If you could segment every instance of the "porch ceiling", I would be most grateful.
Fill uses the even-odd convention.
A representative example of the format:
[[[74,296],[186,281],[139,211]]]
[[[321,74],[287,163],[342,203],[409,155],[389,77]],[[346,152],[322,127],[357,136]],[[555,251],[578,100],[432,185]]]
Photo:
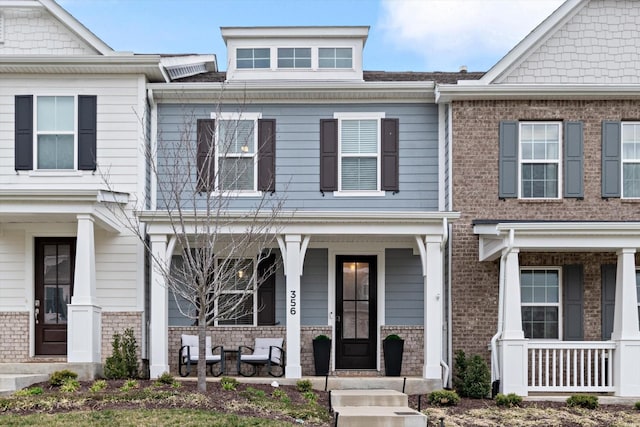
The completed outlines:
[[[490,261],[499,258],[504,249],[511,248],[532,252],[611,252],[626,248],[636,249],[640,248],[640,222],[573,222],[533,221],[529,222],[491,221],[474,221],[474,233],[479,236],[479,261]]]

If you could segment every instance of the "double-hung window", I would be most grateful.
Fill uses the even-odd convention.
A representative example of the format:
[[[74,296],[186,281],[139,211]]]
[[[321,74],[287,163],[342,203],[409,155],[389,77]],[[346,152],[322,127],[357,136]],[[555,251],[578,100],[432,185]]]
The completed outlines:
[[[217,120],[216,147],[218,189],[222,191],[256,191],[257,183],[257,123],[258,115],[246,113],[248,115],[223,115],[221,119]]]
[[[241,69],[265,69],[270,68],[270,48],[238,48],[236,51],[236,68]]]
[[[520,197],[525,198],[560,198],[561,168],[561,124],[544,122],[521,122],[519,131],[520,139],[520,160]]]
[[[75,169],[76,126],[75,101],[75,96],[37,96],[36,101],[36,161],[37,169]]]
[[[560,294],[560,268],[539,268],[535,269],[521,269],[520,276],[522,322],[525,338],[538,339],[560,339]]]
[[[278,48],[278,68],[311,69],[311,48]]]
[[[353,115],[345,113],[335,115],[339,120],[339,191],[380,191],[380,133],[382,114],[372,115]]]
[[[352,53],[352,48],[319,48],[318,53],[318,64],[319,68],[352,68],[353,64]]]
[[[627,122],[622,124],[622,195],[626,198],[640,198],[640,123]]]
[[[223,285],[219,296],[216,301],[216,313],[220,314],[217,321],[217,325],[255,325],[257,317],[256,302],[256,292],[255,281],[256,273],[254,270],[255,264],[253,259],[220,259],[217,263],[218,273]]]

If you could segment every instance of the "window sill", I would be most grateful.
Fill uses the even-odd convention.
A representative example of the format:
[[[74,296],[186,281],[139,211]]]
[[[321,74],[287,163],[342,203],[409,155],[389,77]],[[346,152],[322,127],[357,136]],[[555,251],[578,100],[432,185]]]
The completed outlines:
[[[83,171],[75,170],[32,170],[28,172],[28,176],[37,177],[76,177],[83,176]]]
[[[384,191],[334,191],[333,193],[334,197],[384,197],[387,193]]]
[[[214,197],[233,197],[231,198],[240,197],[240,198],[247,197],[261,197],[263,193],[262,191],[236,191],[234,192],[216,192],[212,193],[213,198]]]
[[[519,198],[518,201],[528,203],[561,203],[565,201],[565,199],[561,198],[557,198],[552,199],[548,198]]]

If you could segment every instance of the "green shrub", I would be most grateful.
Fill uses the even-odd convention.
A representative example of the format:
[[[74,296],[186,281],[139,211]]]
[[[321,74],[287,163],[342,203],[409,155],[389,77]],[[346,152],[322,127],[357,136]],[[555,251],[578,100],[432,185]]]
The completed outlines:
[[[317,336],[313,339],[316,341],[329,341],[330,339],[330,337],[326,335],[322,334]]]
[[[61,371],[56,371],[51,374],[49,380],[49,385],[56,387],[62,386],[64,382],[68,379],[77,379],[78,374],[72,371],[68,370],[59,370]]]
[[[156,379],[155,384],[158,385],[173,385],[175,380],[173,376],[168,372],[165,372],[162,374]]]
[[[503,393],[498,393],[496,397],[496,402],[497,406],[506,407],[519,407],[522,402],[522,397],[514,393],[510,393],[506,395],[502,394]]]
[[[390,334],[383,340],[400,340],[402,339],[399,335],[395,334]]]
[[[288,396],[285,391],[279,388],[276,388],[272,393],[272,397],[279,400],[284,403],[287,404],[291,402],[291,400]]]
[[[315,403],[317,400],[317,395],[312,391],[308,391],[303,393],[303,397],[309,402]]]
[[[597,396],[581,394],[576,395],[572,395],[566,400],[567,406],[572,407],[578,407],[586,409],[594,409],[598,408],[599,404]]]
[[[92,384],[89,389],[90,391],[95,393],[96,392],[103,390],[107,388],[107,382],[104,380],[97,380],[92,383]]]
[[[124,382],[124,383],[120,388],[120,390],[126,392],[131,390],[136,389],[139,387],[139,383],[134,379],[129,379]]]
[[[263,390],[257,389],[253,387],[248,387],[239,394],[245,397],[249,400],[251,401],[262,400],[266,397],[266,393]]]
[[[297,390],[302,393],[312,391],[312,382],[309,380],[298,380],[296,383]]]
[[[435,406],[455,406],[460,402],[460,398],[456,392],[451,390],[440,390],[432,392],[428,396],[428,402]]]
[[[18,397],[29,396],[40,395],[44,393],[42,387],[36,386],[32,387],[30,387],[25,389],[19,390],[14,393],[14,396],[20,396]]]
[[[139,365],[137,357],[137,351],[138,347],[132,328],[127,328],[122,335],[118,333],[114,334],[112,345],[112,355],[105,360],[104,373],[106,378],[112,379],[139,378]]]
[[[634,406],[636,410],[640,410],[640,401],[637,402],[636,401]]]
[[[73,393],[77,391],[80,387],[80,384],[78,380],[71,378],[67,378],[62,384],[60,387],[60,391],[64,393]]]
[[[223,376],[220,381],[221,386],[224,390],[228,391],[232,391],[236,390],[238,383],[236,379],[231,377]]]
[[[484,398],[489,395],[491,388],[491,378],[489,369],[487,364],[482,357],[478,355],[474,355],[468,359],[463,351],[457,351],[455,360],[454,381],[454,386],[461,397]]]

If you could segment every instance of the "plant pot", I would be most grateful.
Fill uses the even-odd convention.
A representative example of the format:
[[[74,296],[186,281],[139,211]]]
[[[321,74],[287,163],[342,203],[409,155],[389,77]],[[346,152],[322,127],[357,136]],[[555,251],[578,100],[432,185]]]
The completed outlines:
[[[395,339],[391,340],[383,340],[384,361],[385,367],[385,376],[400,376],[402,367],[403,350],[404,346],[404,340],[400,339]]]
[[[329,371],[330,358],[331,348],[331,340],[322,339],[324,340],[319,340],[313,339],[313,350],[315,370],[315,376],[323,376],[328,375]]]

